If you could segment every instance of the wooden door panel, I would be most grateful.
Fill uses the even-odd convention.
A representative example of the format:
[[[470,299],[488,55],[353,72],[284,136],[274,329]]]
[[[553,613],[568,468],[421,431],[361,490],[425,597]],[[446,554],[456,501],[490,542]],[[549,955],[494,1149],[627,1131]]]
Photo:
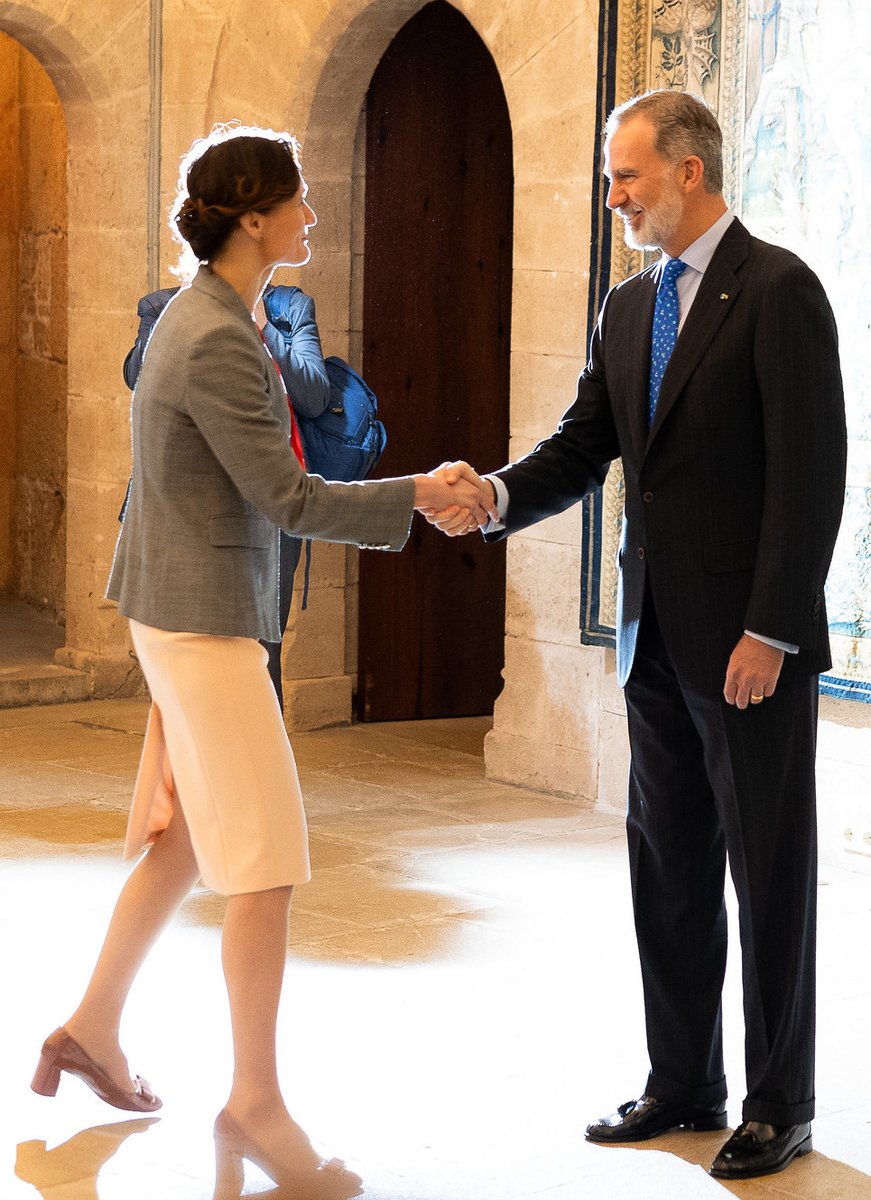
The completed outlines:
[[[507,457],[513,175],[510,127],[501,83],[489,53],[464,17],[442,0],[434,0],[400,31],[374,74],[368,98],[364,310],[364,374],[375,391],[388,432],[388,448],[377,471],[380,477],[429,469],[448,459],[465,458],[482,471],[502,465]],[[358,716],[369,721],[488,713],[501,686],[504,627],[504,547],[485,546],[479,535],[451,541],[416,518],[410,545],[399,555],[361,552]]]

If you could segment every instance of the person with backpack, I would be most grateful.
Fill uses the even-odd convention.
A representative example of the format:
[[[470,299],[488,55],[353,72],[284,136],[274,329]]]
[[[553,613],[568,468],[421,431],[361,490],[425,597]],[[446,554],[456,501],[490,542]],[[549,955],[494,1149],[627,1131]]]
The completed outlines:
[[[298,287],[269,285],[258,303],[254,316],[266,344],[281,373],[295,417],[313,420],[326,412],[330,399],[330,381],[322,350],[313,298]],[[262,642],[268,654],[268,669],[282,712],[284,706],[282,680],[281,649],[291,610],[294,579],[303,544],[303,540],[281,530],[279,553],[278,590],[280,640]],[[155,291],[142,297],[137,304],[139,326],[135,342],[125,358],[123,369],[124,380],[131,391],[135,389],[150,336],[159,317],[168,303],[179,290],[178,286]]]

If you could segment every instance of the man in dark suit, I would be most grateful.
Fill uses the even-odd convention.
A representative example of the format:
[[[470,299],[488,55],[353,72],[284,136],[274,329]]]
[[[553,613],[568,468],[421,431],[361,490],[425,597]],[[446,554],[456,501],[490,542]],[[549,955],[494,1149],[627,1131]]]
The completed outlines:
[[[621,456],[625,478],[625,518],[619,558],[618,674],[626,696],[631,752],[627,829],[651,1068],[643,1095],[587,1128],[587,1138],[599,1142],[643,1141],[678,1127],[709,1130],[727,1127],[720,998],[726,959],[725,869],[727,854],[739,902],[745,1011],[747,1090],[742,1121],[710,1168],[716,1177],[741,1178],[777,1172],[812,1147],[816,856],[814,760],[819,672],[830,666],[823,588],[841,515],[845,475],[845,419],[834,318],[820,282],[794,254],[754,238],[728,211],[722,195],[722,142],[718,123],[701,100],[677,92],[653,92],[615,109],[605,128],[608,205],[622,216],[629,245],[661,250],[660,261],[611,290],[601,312],[575,399],[555,432],[522,460],[489,476],[503,520],[489,537],[500,538],[567,508],[603,482],[610,461]],[[430,517],[451,533],[465,531],[465,520],[448,512]]]

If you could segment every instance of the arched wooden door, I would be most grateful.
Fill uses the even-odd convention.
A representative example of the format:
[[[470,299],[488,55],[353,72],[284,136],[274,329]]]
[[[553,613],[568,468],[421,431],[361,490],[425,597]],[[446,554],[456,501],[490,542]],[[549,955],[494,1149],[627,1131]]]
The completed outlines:
[[[394,39],[374,74],[368,95],[364,291],[364,374],[375,391],[388,432],[388,447],[376,473],[381,477],[430,469],[446,460],[464,458],[483,472],[507,461],[513,186],[511,129],[503,90],[493,59],[467,20],[444,0],[434,0],[407,23]],[[505,546],[486,546],[479,535],[449,540],[416,517],[410,543],[401,554],[362,551],[360,557],[358,716],[366,721],[488,714],[501,687],[505,600]]]

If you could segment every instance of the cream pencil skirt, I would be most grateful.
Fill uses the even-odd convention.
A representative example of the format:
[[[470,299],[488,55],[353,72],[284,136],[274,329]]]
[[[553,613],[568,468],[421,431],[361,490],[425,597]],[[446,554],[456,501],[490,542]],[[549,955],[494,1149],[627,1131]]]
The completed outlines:
[[[133,857],[167,827],[176,803],[182,807],[203,883],[226,896],[306,882],[310,877],[307,828],[295,762],[266,665],[267,653],[255,639],[159,630],[130,620],[132,639],[151,693],[152,703],[127,831],[125,858]]]

